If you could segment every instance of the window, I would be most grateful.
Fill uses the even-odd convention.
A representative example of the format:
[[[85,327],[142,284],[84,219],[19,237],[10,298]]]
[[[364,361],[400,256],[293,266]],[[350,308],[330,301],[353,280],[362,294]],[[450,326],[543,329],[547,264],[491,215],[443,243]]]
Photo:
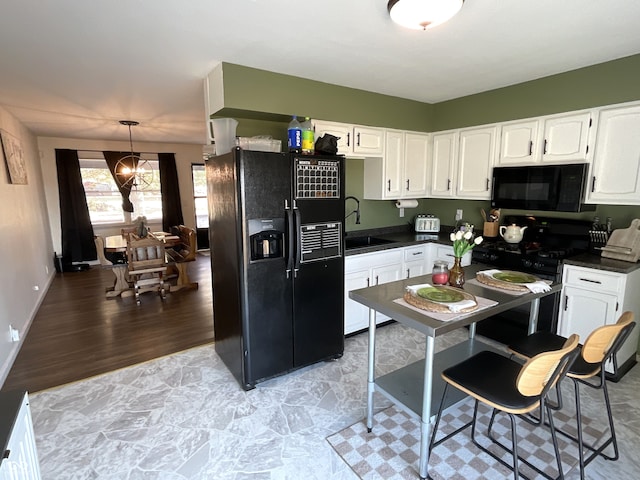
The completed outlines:
[[[192,164],[192,173],[196,221],[196,228],[208,228],[209,224],[208,215],[207,190],[205,166],[201,164]]]
[[[122,197],[104,159],[99,152],[80,152],[80,168],[91,221],[93,225],[118,224],[130,224],[139,216],[146,216],[148,221],[162,221],[162,206],[157,156],[155,159],[145,157],[153,169],[153,174],[150,184],[143,189],[132,189],[130,199],[134,206],[133,214],[122,210]]]

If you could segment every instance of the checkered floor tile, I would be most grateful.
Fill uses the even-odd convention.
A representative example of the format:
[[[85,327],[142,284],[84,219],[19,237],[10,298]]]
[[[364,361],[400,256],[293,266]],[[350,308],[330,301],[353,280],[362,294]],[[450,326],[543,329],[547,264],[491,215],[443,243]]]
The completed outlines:
[[[362,480],[416,479],[419,460],[419,422],[404,412],[392,406],[374,415],[374,430],[368,434],[364,420],[353,425],[327,438],[329,443]],[[513,473],[472,443],[469,428],[433,449],[429,463],[429,474],[434,479],[460,480],[509,478]],[[518,419],[518,448],[521,455],[542,470],[556,476],[556,465],[549,429],[530,425]],[[449,409],[443,416],[439,429],[438,438],[447,434],[470,420],[473,413],[473,402],[468,399]],[[485,435],[490,417],[490,410],[482,404],[479,409],[479,427],[476,432],[476,438],[482,446],[488,447],[510,464],[513,457],[493,444]],[[577,465],[578,451],[574,443],[558,435],[558,441],[565,474]],[[511,446],[509,417],[499,413],[493,428],[495,437],[504,444]],[[575,419],[572,412],[566,409],[553,415],[556,427],[575,434]],[[595,443],[605,432],[605,424],[593,425],[589,419],[584,419],[585,442]],[[536,478],[536,472],[521,463],[521,471],[531,478]]]

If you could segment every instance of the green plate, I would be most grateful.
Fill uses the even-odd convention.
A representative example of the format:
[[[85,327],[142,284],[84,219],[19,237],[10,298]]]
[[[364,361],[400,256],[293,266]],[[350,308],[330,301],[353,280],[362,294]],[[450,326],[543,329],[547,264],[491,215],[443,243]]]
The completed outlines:
[[[519,284],[523,284],[536,282],[537,278],[531,275],[519,272],[502,271],[504,272],[495,273],[493,276],[495,279],[510,283]]]
[[[434,287],[429,287],[427,288],[422,288],[417,290],[417,295],[430,301],[442,303],[451,303],[460,301],[464,299],[464,295],[460,292],[455,291],[451,289],[446,289]]]

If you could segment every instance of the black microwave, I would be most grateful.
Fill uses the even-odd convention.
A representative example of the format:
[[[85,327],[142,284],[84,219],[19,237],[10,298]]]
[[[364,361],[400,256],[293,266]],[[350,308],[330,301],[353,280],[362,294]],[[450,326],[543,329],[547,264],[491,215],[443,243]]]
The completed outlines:
[[[493,172],[491,207],[496,208],[548,211],[575,212],[595,210],[595,205],[585,205],[583,201],[587,185],[588,164],[584,163],[575,164],[535,166],[494,167]]]

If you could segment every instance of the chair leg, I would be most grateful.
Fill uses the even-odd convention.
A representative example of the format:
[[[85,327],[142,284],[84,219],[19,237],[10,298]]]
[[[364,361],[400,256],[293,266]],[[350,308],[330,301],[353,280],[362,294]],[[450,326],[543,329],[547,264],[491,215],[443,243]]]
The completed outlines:
[[[135,296],[136,304],[139,305],[141,304],[140,297],[140,286],[136,284],[134,287]]]
[[[548,404],[545,400],[545,407],[547,412],[548,420],[550,431],[552,437],[552,441],[556,458],[557,468],[559,475],[557,478],[561,480],[564,479],[564,473],[563,471],[561,457],[558,445],[557,436],[552,416],[552,411],[553,407],[548,405]],[[582,476],[582,469],[581,474]]]
[[[601,454],[605,459],[614,461],[619,458],[619,454],[616,435],[615,433],[614,422],[611,407],[606,380],[605,375],[604,368],[602,373],[603,379],[602,378],[603,385],[602,387],[607,411],[610,430],[611,438],[610,440],[614,450],[614,456],[608,456],[601,452]]]
[[[579,465],[580,469],[580,476],[581,480],[584,480],[584,471],[585,467],[584,452],[584,444],[582,431],[581,408],[580,399],[579,382],[573,379],[574,386],[576,409],[577,438],[578,444]]]

